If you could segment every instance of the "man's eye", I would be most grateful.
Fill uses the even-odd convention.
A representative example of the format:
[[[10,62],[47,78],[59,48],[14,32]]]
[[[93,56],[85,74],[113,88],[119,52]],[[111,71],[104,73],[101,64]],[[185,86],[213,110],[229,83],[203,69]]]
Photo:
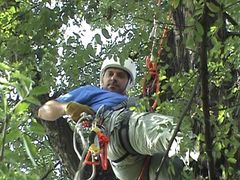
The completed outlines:
[[[118,74],[119,79],[120,78],[124,78],[124,75],[122,74]]]
[[[117,75],[119,76],[117,77],[123,78],[121,79],[126,78],[126,74],[125,73],[121,73]]]
[[[108,72],[107,75],[108,76],[110,77],[114,75],[113,74],[112,72]]]
[[[114,73],[110,72],[109,75],[112,76],[113,76]]]

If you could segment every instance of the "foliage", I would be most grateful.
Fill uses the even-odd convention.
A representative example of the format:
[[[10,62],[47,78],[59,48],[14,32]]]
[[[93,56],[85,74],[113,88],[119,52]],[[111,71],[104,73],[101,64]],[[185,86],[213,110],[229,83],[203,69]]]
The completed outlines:
[[[141,95],[143,83],[143,78],[147,71],[144,57],[152,53],[157,59],[161,87],[156,111],[161,113],[179,117],[186,106],[197,78],[202,71],[201,56],[201,44],[206,34],[208,89],[210,122],[212,129],[212,155],[218,166],[217,170],[220,179],[233,179],[239,177],[239,145],[240,132],[239,111],[239,71],[240,63],[239,34],[240,10],[239,1],[235,0],[230,1],[224,0],[215,1],[193,0],[181,1],[177,0],[165,1],[146,1],[142,0],[116,1],[103,0],[99,1],[87,0],[83,1],[19,0],[1,0],[0,5],[0,97],[1,101],[0,108],[0,164],[1,168],[0,175],[1,179],[40,179],[46,176],[50,179],[58,179],[59,173],[62,179],[68,178],[58,159],[48,142],[44,129],[36,119],[36,110],[31,109],[33,105],[38,106],[42,103],[41,95],[50,93],[50,97],[83,84],[98,84],[98,70],[103,59],[108,56],[118,56],[123,60],[131,54],[137,63],[139,76],[136,78],[139,83],[129,94],[137,96]],[[187,153],[196,151],[202,155],[198,160],[197,168],[193,169],[191,156],[186,166],[185,177],[191,179],[202,176],[199,170],[209,157],[206,153],[206,141],[209,137],[205,132],[205,118],[202,95],[203,87],[201,83],[195,94],[194,100],[180,128],[181,141],[179,155],[187,159]],[[165,26],[171,30],[168,40],[163,45],[164,50],[162,56],[158,56],[159,44]],[[149,106],[148,97],[144,97],[139,103],[139,110],[143,110]],[[154,17],[157,23],[156,36],[149,37],[152,30]],[[88,33],[87,27],[90,27],[92,33]],[[202,18],[207,14],[207,21]],[[204,24],[209,25],[208,30]],[[85,39],[90,36],[90,41]],[[154,98],[158,97],[155,93]]]

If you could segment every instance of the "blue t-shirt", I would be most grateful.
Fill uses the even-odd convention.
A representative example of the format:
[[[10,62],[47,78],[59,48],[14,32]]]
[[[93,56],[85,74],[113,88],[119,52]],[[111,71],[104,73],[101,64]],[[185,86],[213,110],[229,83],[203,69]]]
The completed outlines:
[[[89,85],[85,85],[87,86],[82,86],[71,91],[61,96],[56,99],[59,102],[68,102],[72,101],[80,103],[86,105],[90,106],[95,112],[103,105],[105,106],[103,107],[109,108],[113,107],[119,104],[128,99],[128,97],[120,94],[99,88],[95,86]]]

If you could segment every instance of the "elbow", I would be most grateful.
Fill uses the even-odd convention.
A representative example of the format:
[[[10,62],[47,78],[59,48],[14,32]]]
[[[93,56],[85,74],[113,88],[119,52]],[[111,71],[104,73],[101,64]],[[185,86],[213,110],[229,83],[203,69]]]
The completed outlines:
[[[42,105],[38,110],[38,114],[37,114],[39,118],[43,119],[42,118],[43,114],[44,109],[43,111]]]
[[[56,120],[56,118],[52,115],[52,111],[51,108],[47,107],[49,106],[45,104],[46,105],[41,106],[38,110],[38,117],[43,120],[52,121]]]
[[[65,114],[63,114],[64,110],[64,109],[62,108],[66,106],[63,106],[55,101],[49,101],[47,102],[42,106],[38,109],[38,117],[41,119],[49,121],[54,121],[58,119],[59,118]]]
[[[38,109],[38,114],[37,114],[40,119],[47,120],[45,116],[47,112],[46,111],[44,107],[44,105],[42,106]]]

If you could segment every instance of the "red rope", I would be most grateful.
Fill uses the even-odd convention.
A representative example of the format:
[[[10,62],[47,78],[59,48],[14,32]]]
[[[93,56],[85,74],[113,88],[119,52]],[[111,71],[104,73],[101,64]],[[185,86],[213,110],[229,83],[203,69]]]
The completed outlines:
[[[101,166],[103,170],[107,170],[108,168],[107,152],[107,144],[105,144],[102,150],[103,151],[100,155],[101,161]]]
[[[100,132],[98,133],[97,134],[99,141],[101,149],[100,156],[101,162],[101,166],[103,170],[107,170],[108,166],[107,153],[107,148],[109,140],[109,137],[104,134],[105,133]]]
[[[150,56],[146,56],[146,60],[145,58],[146,63],[146,67],[148,70],[149,71],[145,74],[143,86],[143,96],[149,96],[155,93],[157,96],[158,98],[158,95],[160,91],[160,83],[159,79],[158,66],[156,61],[152,61]],[[164,43],[168,35],[170,30],[166,27],[165,27],[161,38],[160,41],[158,52],[158,57],[160,57],[163,49]],[[158,100],[156,98],[150,108],[149,111],[152,112],[156,109],[158,104]],[[148,75],[150,75],[150,83],[146,81],[148,81]]]
[[[160,83],[159,79],[158,66],[156,61],[152,61],[150,56],[146,56],[145,60],[146,62],[146,67],[148,71],[147,72],[144,77],[143,88],[143,96],[149,96],[153,94],[154,93],[158,96],[158,95],[160,91]],[[169,29],[166,27],[165,27],[161,38],[160,41],[158,52],[158,57],[160,57],[163,49],[164,43],[169,33]],[[139,180],[143,180],[143,179],[148,167],[149,167],[150,159],[151,159],[148,155],[145,160],[139,176],[138,179]],[[154,112],[158,105],[158,101],[156,97],[149,110],[150,112]],[[160,0],[158,1],[158,5],[160,5]],[[148,75],[150,75],[150,79],[148,79]],[[151,81],[150,82],[150,83],[147,82]]]
[[[147,156],[144,161],[144,164],[141,171],[139,176],[137,180],[143,180],[145,173],[146,175],[147,170],[149,167],[149,165],[151,157],[149,156]]]
[[[155,92],[157,94],[159,94],[160,88],[159,75],[157,71],[157,63],[152,61],[150,56],[147,56],[145,60],[146,60],[146,66],[148,70],[147,74],[145,74],[143,88],[143,96],[149,96]],[[158,104],[158,103],[157,99],[155,99],[149,111],[153,112],[156,108]],[[147,77],[149,73],[150,76],[151,84],[146,84],[148,83]]]

